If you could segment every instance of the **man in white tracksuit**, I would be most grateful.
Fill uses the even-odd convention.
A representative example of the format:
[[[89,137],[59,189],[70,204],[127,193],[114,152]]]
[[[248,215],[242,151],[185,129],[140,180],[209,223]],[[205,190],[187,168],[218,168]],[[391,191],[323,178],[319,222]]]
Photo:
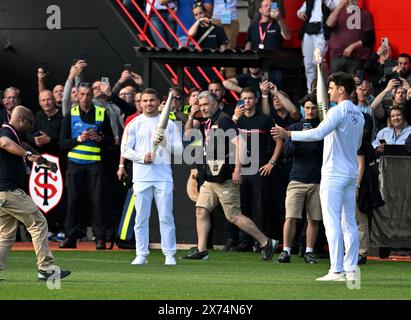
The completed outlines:
[[[354,79],[350,74],[339,72],[330,76],[328,80],[330,100],[338,103],[338,105],[330,109],[327,113],[326,119],[317,128],[303,131],[294,131],[290,132],[278,127],[272,129],[273,137],[290,138],[294,141],[301,141],[306,142],[324,140],[324,147],[322,173],[320,188],[320,195],[323,217],[330,254],[330,269],[328,274],[315,280],[320,281],[336,281],[355,280],[355,273],[357,266],[359,243],[358,229],[355,218],[356,203],[355,198],[356,179],[358,173],[357,164],[357,151],[360,147],[362,138],[364,123],[364,118],[359,108],[351,102],[350,96],[355,87]]]
[[[160,115],[158,109],[161,100],[157,91],[153,89],[145,89],[141,94],[141,106],[144,113],[132,120],[126,127],[123,134],[121,149],[122,157],[133,161],[133,186],[135,197],[136,218],[135,223],[136,257],[131,264],[136,265],[146,264],[149,253],[149,220],[153,195],[155,200],[159,216],[162,251],[165,257],[165,265],[175,265],[176,241],[175,225],[172,211],[173,207],[173,181],[171,169],[171,153],[181,154],[183,149],[181,135],[176,125],[169,119],[164,137],[156,153],[152,155],[153,141],[160,141],[159,134],[156,130]]]

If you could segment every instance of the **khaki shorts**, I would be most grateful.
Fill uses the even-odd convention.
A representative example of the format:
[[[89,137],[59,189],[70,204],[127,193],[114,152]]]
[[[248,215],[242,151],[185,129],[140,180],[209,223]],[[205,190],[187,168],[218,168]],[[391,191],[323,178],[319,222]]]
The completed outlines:
[[[220,202],[224,211],[224,213],[227,218],[231,216],[241,214],[240,203],[240,194],[239,185],[234,185],[231,179],[221,183],[216,183],[205,181],[201,187],[199,193],[198,199],[196,203],[196,207],[201,207],[206,209],[210,212],[212,212],[218,204]]]
[[[316,220],[318,221],[322,220],[322,215],[320,198],[319,194],[320,184],[307,184],[296,181],[291,181],[288,186],[286,196],[286,218],[292,218],[301,219],[304,206],[306,207],[307,217],[312,220]]]

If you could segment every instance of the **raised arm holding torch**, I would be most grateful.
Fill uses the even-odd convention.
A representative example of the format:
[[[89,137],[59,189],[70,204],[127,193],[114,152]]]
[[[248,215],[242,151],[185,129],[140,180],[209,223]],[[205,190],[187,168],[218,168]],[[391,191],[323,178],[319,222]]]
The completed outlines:
[[[157,127],[155,131],[153,145],[152,152],[151,152],[153,156],[154,156],[161,142],[163,141],[165,132],[168,122],[173,97],[172,92],[170,92],[167,99],[166,103],[160,115],[160,118]]]
[[[322,65],[322,58],[320,49],[316,48],[314,51],[314,55],[317,66],[317,88],[316,92],[318,108],[319,117],[321,121],[325,119],[326,119],[326,113],[329,107],[329,103],[328,92],[325,79],[323,73],[321,63]]]

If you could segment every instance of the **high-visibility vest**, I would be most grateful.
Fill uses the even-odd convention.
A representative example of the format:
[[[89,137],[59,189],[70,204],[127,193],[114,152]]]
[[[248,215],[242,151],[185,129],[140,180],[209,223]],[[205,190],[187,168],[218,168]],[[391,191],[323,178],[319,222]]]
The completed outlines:
[[[78,105],[72,107],[71,112],[71,135],[72,139],[76,139],[84,131],[91,129],[93,129],[97,132],[101,132],[102,126],[104,121],[105,109],[104,107],[98,106],[95,105],[95,124],[86,123],[81,120],[80,113],[80,109]],[[68,159],[73,162],[80,164],[91,164],[101,160],[101,150],[97,142],[90,140],[85,141],[87,142],[82,142],[71,149],[68,154]]]
[[[173,121],[177,120],[176,114],[174,112],[170,112],[169,115],[169,120]]]
[[[189,115],[191,110],[191,105],[187,104],[183,106],[183,112],[185,115]]]

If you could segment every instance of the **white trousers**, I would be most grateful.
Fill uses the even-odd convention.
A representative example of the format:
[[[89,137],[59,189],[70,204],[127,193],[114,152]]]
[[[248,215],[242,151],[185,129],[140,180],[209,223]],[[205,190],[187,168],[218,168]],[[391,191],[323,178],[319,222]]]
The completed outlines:
[[[317,78],[317,74],[316,65],[314,57],[314,48],[320,48],[322,57],[324,58],[327,52],[328,48],[328,42],[324,38],[323,32],[318,34],[314,35],[303,34],[305,35],[302,41],[302,50],[304,58],[305,71],[307,80],[307,85],[308,93],[311,93],[311,86],[313,81]]]
[[[151,212],[152,200],[154,196],[159,217],[159,221],[161,240],[161,245],[162,251],[165,256],[173,256],[176,252],[176,236],[174,219],[172,211],[173,207],[173,182],[136,182],[133,186],[135,198],[135,204],[136,214],[134,232],[135,230],[136,248],[136,254],[139,256],[143,256],[147,257],[149,254],[149,220]]]
[[[329,249],[330,257],[330,271],[335,272],[348,272],[356,270],[358,260],[359,242],[358,228],[356,222],[355,216],[356,212],[355,189],[356,179],[350,178],[323,176],[320,185],[320,195],[323,218]]]

